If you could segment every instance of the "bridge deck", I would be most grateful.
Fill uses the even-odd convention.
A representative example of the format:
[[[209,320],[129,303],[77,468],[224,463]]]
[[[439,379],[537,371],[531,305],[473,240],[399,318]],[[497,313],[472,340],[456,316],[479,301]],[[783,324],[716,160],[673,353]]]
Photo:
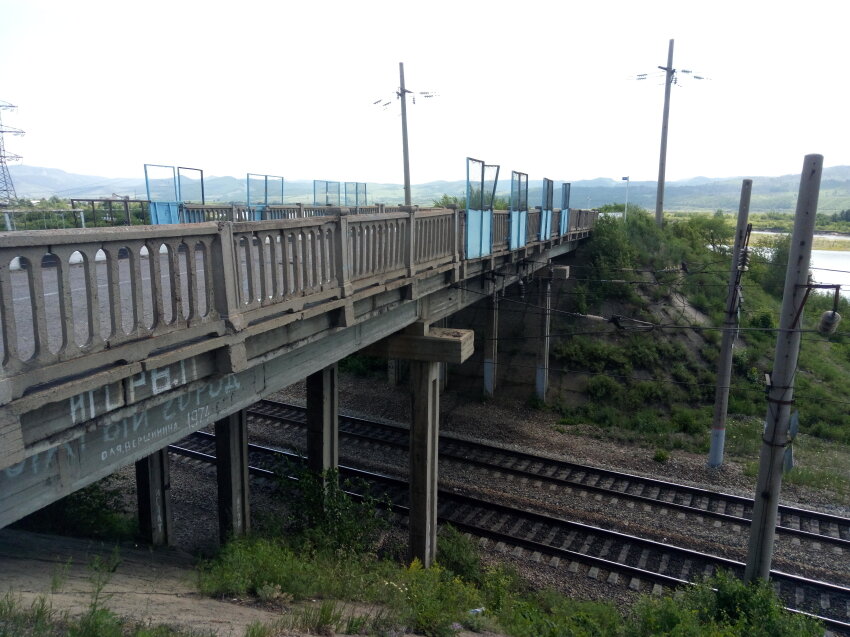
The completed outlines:
[[[432,323],[493,292],[493,284],[484,274],[498,269],[507,284],[543,266],[547,260],[569,251],[592,230],[597,215],[592,211],[571,211],[566,234],[557,234],[559,210],[552,217],[553,235],[514,251],[507,250],[507,213],[494,213],[492,254],[478,259],[464,259],[464,212],[442,209],[349,215],[343,209],[330,215],[256,222],[214,222],[174,225],[0,233],[0,527],[46,504],[160,448],[413,323]],[[528,236],[537,236],[538,216],[530,212]]]

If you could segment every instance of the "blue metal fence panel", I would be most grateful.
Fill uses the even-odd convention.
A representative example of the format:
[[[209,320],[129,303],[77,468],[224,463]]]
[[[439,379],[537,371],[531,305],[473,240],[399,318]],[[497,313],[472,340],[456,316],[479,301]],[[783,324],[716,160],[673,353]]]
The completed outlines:
[[[156,225],[165,224],[176,224],[181,222],[180,217],[180,203],[176,201],[151,201],[149,207],[151,219],[151,223]]]
[[[570,197],[571,183],[563,183],[562,186],[561,210],[559,231],[561,235],[567,234],[569,227],[569,221],[570,211],[569,207],[570,203]]]
[[[552,210],[541,210],[540,217],[540,228],[539,239],[542,241],[547,240],[551,237],[552,229]]]
[[[551,237],[552,231],[551,225],[553,209],[553,184],[552,180],[544,178],[543,182],[539,237],[541,241],[547,240]]]
[[[525,246],[527,242],[527,235],[528,211],[515,211],[511,210],[509,214],[509,221],[510,225],[509,236],[509,249],[513,251]]]
[[[511,191],[509,221],[509,250],[516,250],[526,245],[527,239],[528,195],[528,174],[512,170],[511,181]]]
[[[482,161],[467,157],[467,183],[466,200],[467,220],[465,244],[466,244],[466,258],[475,258],[492,254],[493,210],[493,200],[498,178],[499,167],[495,165],[487,165]]]

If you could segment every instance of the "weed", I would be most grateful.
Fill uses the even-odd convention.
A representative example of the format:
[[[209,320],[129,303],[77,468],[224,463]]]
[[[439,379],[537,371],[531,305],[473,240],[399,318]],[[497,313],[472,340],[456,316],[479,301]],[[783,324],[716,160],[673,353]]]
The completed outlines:
[[[438,536],[437,553],[436,559],[441,566],[450,572],[468,582],[480,583],[483,575],[481,561],[473,541],[452,526],[447,524],[441,528]]]
[[[645,598],[635,606],[625,633],[626,637],[689,635],[714,635],[770,637],[815,637],[823,634],[823,627],[810,618],[786,612],[768,583],[757,581],[748,585],[728,574],[721,572],[714,577],[686,590],[677,598],[666,597],[659,599]]]
[[[359,501],[347,495],[346,491],[357,491],[368,494],[370,489],[361,481],[346,480],[340,484],[338,471],[332,469],[318,476],[302,464],[294,465],[290,464],[277,474],[280,493],[288,505],[288,516],[285,520],[286,530],[293,537],[292,542],[307,546],[320,546],[329,550],[358,553],[374,549],[380,535],[387,527],[387,521],[378,515],[378,500],[367,494]]]
[[[660,463],[664,463],[668,461],[670,456],[669,452],[663,449],[657,449],[653,456],[653,461]]]
[[[67,580],[68,575],[72,562],[72,558],[69,557],[64,563],[55,565],[51,577],[51,585],[50,589],[51,593],[55,593],[60,592]]]

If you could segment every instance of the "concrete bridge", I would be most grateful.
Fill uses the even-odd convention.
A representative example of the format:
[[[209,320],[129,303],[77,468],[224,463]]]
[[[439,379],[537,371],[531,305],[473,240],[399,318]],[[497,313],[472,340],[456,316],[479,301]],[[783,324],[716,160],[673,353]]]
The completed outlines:
[[[472,353],[472,331],[436,327],[446,316],[538,270],[551,277],[550,260],[575,249],[594,227],[596,211],[528,211],[526,235],[535,238],[516,250],[509,249],[509,212],[490,213],[491,236],[476,237],[477,258],[466,258],[468,244],[466,211],[407,207],[355,214],[344,208],[268,207],[268,221],[240,221],[236,208],[194,207],[190,224],[0,233],[0,528],[133,462],[136,466],[142,531],[154,544],[171,541],[167,445],[200,428],[214,423],[218,435],[219,514],[222,537],[244,533],[249,527],[245,407],[303,378],[308,378],[309,462],[318,471],[337,465],[336,362],[360,350],[411,361],[414,414],[411,426],[411,548],[427,565],[434,556],[436,524],[436,463],[439,410],[438,369],[440,362],[460,363]],[[537,390],[545,396],[549,338],[543,338]],[[485,353],[486,387],[492,393],[496,360],[494,351]],[[475,232],[488,232],[478,217]]]

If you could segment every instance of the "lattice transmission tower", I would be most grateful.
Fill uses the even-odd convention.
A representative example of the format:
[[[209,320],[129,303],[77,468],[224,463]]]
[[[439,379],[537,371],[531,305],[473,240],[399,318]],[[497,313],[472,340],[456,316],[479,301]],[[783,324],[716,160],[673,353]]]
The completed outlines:
[[[12,204],[17,198],[16,194],[7,163],[9,161],[17,161],[21,159],[20,155],[7,154],[5,150],[4,137],[5,134],[18,135],[22,135],[24,131],[3,125],[2,120],[2,111],[17,108],[9,103],[0,101],[0,207],[6,207]]]

